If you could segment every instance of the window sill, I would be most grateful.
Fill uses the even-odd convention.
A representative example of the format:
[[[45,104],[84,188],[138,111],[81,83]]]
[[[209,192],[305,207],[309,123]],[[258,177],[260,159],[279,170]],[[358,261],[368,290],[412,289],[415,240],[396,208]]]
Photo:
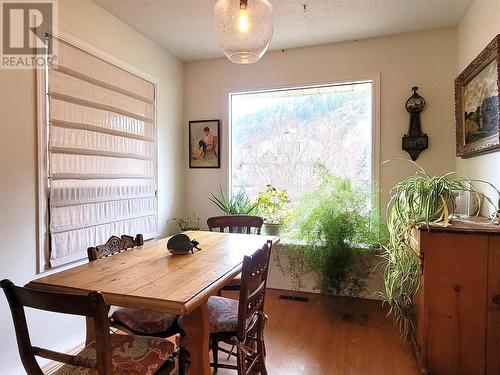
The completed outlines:
[[[280,240],[277,246],[285,247],[292,246],[307,246],[307,243],[304,241],[295,240],[293,239],[280,237]],[[381,247],[371,247],[367,244],[358,244],[354,247],[358,250],[361,250],[369,252],[374,252],[378,253],[382,250]]]
[[[77,267],[84,264],[88,263],[88,259],[85,258],[80,260],[72,262],[68,264],[55,267],[39,271],[36,276],[44,276],[42,277],[48,276],[73,268]]]

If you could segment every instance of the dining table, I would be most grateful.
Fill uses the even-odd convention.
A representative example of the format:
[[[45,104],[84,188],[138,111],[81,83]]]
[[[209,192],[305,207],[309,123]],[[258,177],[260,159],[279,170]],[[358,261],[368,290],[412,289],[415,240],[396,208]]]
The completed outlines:
[[[101,291],[108,305],[142,309],[182,315],[185,334],[181,344],[190,353],[191,363],[187,370],[190,375],[210,375],[209,344],[210,327],[207,303],[209,297],[216,294],[229,281],[240,273],[244,256],[249,256],[269,241],[275,243],[279,241],[279,237],[262,235],[200,231],[187,231],[183,232],[192,240],[198,241],[200,250],[184,255],[173,255],[166,249],[169,237],[147,241],[143,245],[115,255],[36,279],[25,285],[31,289],[78,294],[87,294],[93,291]],[[95,334],[92,318],[87,318],[87,343],[92,340]]]

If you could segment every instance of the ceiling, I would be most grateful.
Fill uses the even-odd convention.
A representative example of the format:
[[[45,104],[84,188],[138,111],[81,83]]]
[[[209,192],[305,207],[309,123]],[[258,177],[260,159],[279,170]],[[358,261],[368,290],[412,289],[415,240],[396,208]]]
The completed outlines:
[[[271,0],[274,7],[274,34],[270,49],[277,50],[388,35],[436,28],[456,26],[458,22],[473,0]],[[215,0],[92,0],[98,5],[185,62],[223,56],[215,40],[212,29],[212,10]],[[304,13],[304,3],[307,9]]]

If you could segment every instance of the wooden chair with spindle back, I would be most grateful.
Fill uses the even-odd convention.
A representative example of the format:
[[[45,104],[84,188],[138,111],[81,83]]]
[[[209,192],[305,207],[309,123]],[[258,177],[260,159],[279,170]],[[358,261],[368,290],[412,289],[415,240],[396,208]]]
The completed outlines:
[[[264,223],[263,219],[259,216],[239,215],[229,215],[225,216],[221,216],[211,217],[207,219],[207,225],[210,231],[214,231],[225,232],[226,230],[230,233],[261,234],[261,229]]]
[[[72,374],[109,375],[128,373],[146,373],[147,369],[153,370],[153,374],[172,374],[177,366],[174,357],[178,354],[174,344],[166,339],[142,336],[115,334],[110,334],[110,330],[106,304],[103,295],[98,292],[92,292],[86,296],[40,291],[16,286],[9,280],[1,280],[0,286],[4,291],[11,310],[21,360],[28,375],[43,375],[43,371],[37,362],[36,357],[40,357],[65,364],[53,374],[58,375]],[[96,339],[76,355],[71,355],[33,346],[31,342],[25,314],[25,307],[52,312],[91,317],[95,323]]]
[[[112,314],[112,325],[127,332],[142,335],[162,337],[167,337],[179,333],[183,334],[177,323],[179,315],[153,311],[129,308],[118,308]],[[121,237],[113,236],[103,245],[87,248],[89,262],[97,261],[104,258],[118,254],[144,244],[143,238],[143,234],[137,234],[135,238],[127,235],[122,235]]]
[[[241,287],[238,301],[218,296],[209,297],[208,304],[210,323],[210,344],[213,355],[213,366],[215,372],[219,368],[238,370],[238,375],[246,375],[258,371],[263,375],[267,375],[265,360],[264,328],[267,318],[264,312],[264,305],[272,241],[269,242],[251,256],[244,256],[242,270]],[[218,364],[218,352],[221,351],[234,356],[233,352],[220,347],[219,342],[223,342],[236,346],[237,365]]]
[[[210,231],[214,231],[234,233],[256,234],[260,235],[264,220],[260,216],[238,215],[229,215],[223,216],[211,217],[207,219],[207,225]],[[241,274],[239,274],[225,285],[221,290],[236,291],[240,290],[241,280]]]

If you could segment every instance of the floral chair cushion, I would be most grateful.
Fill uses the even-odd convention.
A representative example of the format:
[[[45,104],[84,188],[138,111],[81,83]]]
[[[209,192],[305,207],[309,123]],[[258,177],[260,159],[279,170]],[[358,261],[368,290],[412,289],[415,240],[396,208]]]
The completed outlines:
[[[175,349],[175,345],[171,342],[165,339],[142,336],[131,335],[111,334],[111,338],[113,373],[117,375],[151,375],[155,374],[172,354]],[[97,370],[93,369],[65,365],[55,372],[55,375],[98,375]],[[77,355],[87,359],[96,359],[95,342],[92,342]]]
[[[211,296],[208,301],[208,307],[211,333],[233,332],[237,330],[238,308],[239,301],[218,296]]]
[[[177,322],[178,316],[176,315],[153,311],[128,308],[119,308],[112,314],[112,318],[117,322],[123,325],[136,333],[149,335],[150,334],[155,334],[165,332]]]

